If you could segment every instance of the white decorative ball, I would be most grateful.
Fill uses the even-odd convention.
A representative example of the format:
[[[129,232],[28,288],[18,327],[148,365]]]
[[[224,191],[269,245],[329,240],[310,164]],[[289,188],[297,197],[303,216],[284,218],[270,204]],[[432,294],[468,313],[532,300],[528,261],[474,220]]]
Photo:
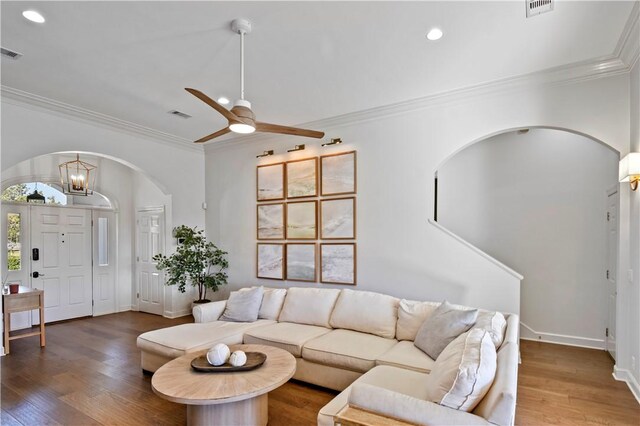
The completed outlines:
[[[237,367],[245,365],[247,361],[247,357],[244,351],[238,350],[239,351],[234,351],[230,356],[229,362],[232,366]]]
[[[229,359],[230,355],[230,351],[229,347],[225,344],[220,343],[215,345],[208,351],[206,356],[207,360],[211,365],[218,366],[223,365]]]

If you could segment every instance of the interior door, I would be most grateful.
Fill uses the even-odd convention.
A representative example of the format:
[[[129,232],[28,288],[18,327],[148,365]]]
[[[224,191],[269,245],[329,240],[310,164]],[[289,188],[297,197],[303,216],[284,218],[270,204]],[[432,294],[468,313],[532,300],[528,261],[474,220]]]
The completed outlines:
[[[606,348],[615,361],[616,358],[616,314],[617,292],[616,284],[617,268],[617,250],[618,242],[617,238],[618,234],[618,207],[619,193],[616,191],[609,193],[607,201],[607,266],[606,277],[608,300],[608,323],[606,333]]]
[[[117,246],[116,231],[117,228],[115,211],[95,210],[92,213],[93,235],[93,298],[94,302],[93,311],[94,316],[114,313],[117,311],[116,294],[116,264],[117,254],[116,250]]]
[[[1,235],[3,249],[1,254],[2,268],[2,278],[3,282],[12,283],[16,283],[27,287],[31,286],[30,278],[29,235],[29,207],[25,205],[2,204],[1,211],[2,216],[1,225],[2,230]],[[29,312],[12,313],[11,322],[11,330],[27,328],[31,326],[31,316]]]
[[[164,242],[164,208],[142,210],[137,212],[137,228],[136,243],[137,247],[136,260],[138,299],[139,311],[162,315],[164,308],[164,275],[157,269],[156,264],[152,259],[154,255],[161,253]]]
[[[32,287],[44,290],[45,322],[50,322],[92,315],[92,249],[91,210],[81,209],[40,206],[33,205],[31,209],[31,281]]]

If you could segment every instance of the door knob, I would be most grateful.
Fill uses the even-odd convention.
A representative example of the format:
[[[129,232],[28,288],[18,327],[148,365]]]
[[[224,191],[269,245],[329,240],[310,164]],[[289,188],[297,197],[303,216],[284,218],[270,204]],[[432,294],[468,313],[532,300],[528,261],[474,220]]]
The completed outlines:
[[[37,271],[36,271],[32,273],[32,277],[34,278],[43,277],[44,275],[45,274],[41,274]]]

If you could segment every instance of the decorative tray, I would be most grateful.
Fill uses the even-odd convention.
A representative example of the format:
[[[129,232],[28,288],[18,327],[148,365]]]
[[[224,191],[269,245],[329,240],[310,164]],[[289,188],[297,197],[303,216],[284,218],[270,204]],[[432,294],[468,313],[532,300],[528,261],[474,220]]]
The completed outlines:
[[[233,366],[228,363],[218,366],[214,366],[209,363],[206,358],[206,354],[193,359],[190,366],[195,370],[201,372],[228,372],[247,371],[255,369],[261,366],[267,360],[267,355],[260,352],[246,352],[247,362],[242,366]]]

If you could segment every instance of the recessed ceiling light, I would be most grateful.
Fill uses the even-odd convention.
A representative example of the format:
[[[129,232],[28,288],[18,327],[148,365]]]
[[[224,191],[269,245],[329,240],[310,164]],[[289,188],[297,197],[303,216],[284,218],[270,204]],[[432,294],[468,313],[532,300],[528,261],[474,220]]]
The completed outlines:
[[[217,100],[218,103],[224,105],[228,104],[230,102],[228,98],[224,97],[219,97]]]
[[[44,23],[45,19],[41,14],[36,11],[32,10],[27,10],[22,13],[23,17],[33,22],[38,23]]]
[[[427,34],[426,36],[428,40],[434,41],[440,39],[443,35],[443,33],[441,29],[437,28],[432,28]]]

